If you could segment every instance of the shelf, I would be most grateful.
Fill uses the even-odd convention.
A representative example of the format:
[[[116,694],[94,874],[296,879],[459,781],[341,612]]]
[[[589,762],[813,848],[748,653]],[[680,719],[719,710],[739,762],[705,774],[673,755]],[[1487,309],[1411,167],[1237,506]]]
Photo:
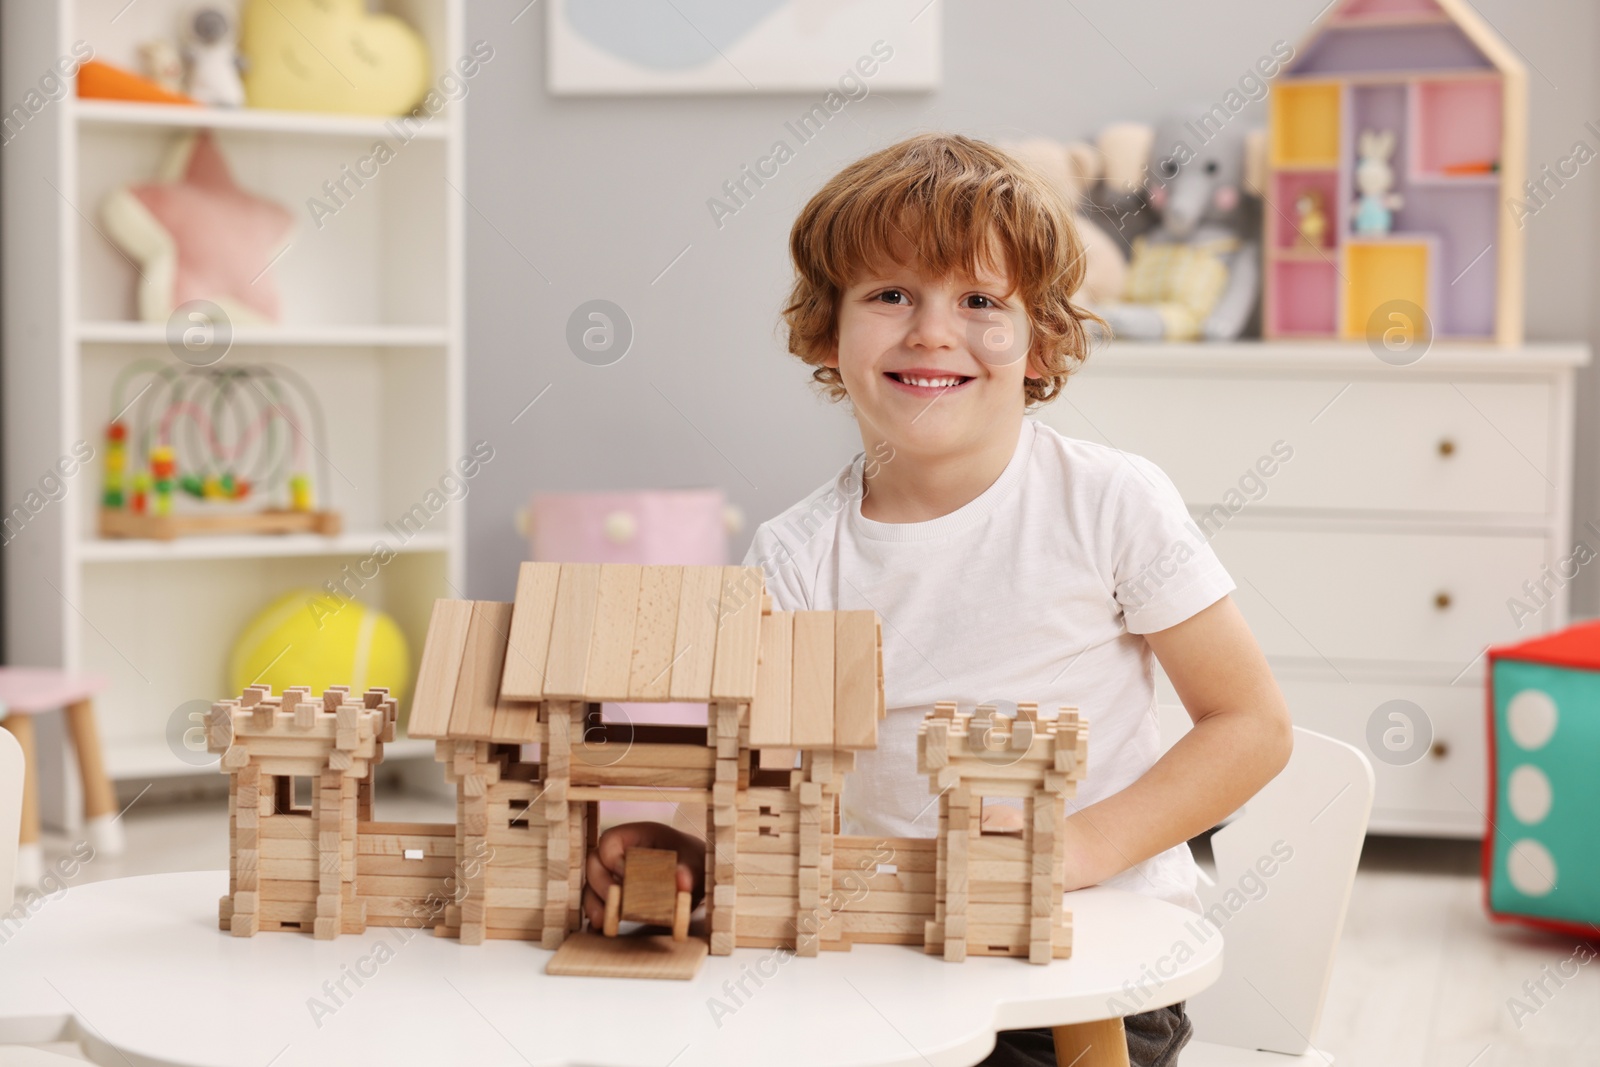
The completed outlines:
[[[1437,337],[1424,358],[1410,368],[1395,368],[1377,362],[1365,340],[1343,341],[1321,336],[1259,341],[1165,343],[1117,341],[1092,353],[1090,365],[1136,372],[1231,368],[1243,370],[1323,370],[1337,376],[1378,372],[1389,378],[1399,373],[1468,372],[1487,368],[1502,372],[1509,366],[1524,367],[1531,371],[1571,369],[1590,365],[1590,350],[1584,343],[1532,343],[1506,348],[1489,341],[1447,341]]]
[[[343,137],[366,139],[385,137],[408,141],[413,139],[442,140],[450,133],[450,120],[442,117],[404,125],[399,118],[242,108],[228,109],[81,99],[73,102],[79,125],[106,127],[204,128],[277,134]]]
[[[253,559],[279,557],[364,556],[371,554],[375,542],[381,540],[395,553],[446,552],[451,547],[448,535],[441,532],[419,531],[402,544],[390,531],[380,530],[350,531],[334,537],[311,534],[193,537],[164,542],[151,540],[85,538],[78,543],[78,555],[82,561],[99,563],[183,561],[205,559]]]
[[[433,326],[380,326],[311,325],[307,326],[238,326],[233,328],[232,346],[379,347],[431,347],[447,345],[451,340],[448,328]],[[133,321],[80,322],[75,330],[81,343],[164,345],[168,343],[167,324]]]
[[[1301,246],[1268,248],[1268,253],[1273,259],[1288,262],[1324,263],[1332,265],[1337,261],[1338,249],[1330,245],[1320,248],[1312,248]]]

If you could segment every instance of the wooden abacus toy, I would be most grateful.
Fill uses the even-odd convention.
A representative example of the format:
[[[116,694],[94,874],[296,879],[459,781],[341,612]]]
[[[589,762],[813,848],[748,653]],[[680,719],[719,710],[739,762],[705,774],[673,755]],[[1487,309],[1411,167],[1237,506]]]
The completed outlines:
[[[309,470],[309,452],[315,451],[321,484],[327,485],[326,435],[320,406],[311,391],[286,369],[262,364],[196,367],[145,361],[135,363],[119,377],[111,398],[118,417],[108,424],[99,531],[100,537],[169,539],[196,534],[340,533],[339,513],[315,507]],[[133,422],[132,443],[138,463],[129,479],[129,425],[121,419],[126,411]],[[244,507],[260,499],[265,507]],[[174,506],[187,497],[188,506]]]

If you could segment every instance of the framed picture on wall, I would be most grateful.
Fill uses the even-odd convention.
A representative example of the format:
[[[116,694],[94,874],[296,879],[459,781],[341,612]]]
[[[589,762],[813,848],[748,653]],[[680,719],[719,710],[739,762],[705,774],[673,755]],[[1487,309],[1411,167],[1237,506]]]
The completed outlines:
[[[880,90],[930,90],[940,83],[942,0],[548,0],[548,89],[555,94],[745,93],[839,90],[847,95]]]

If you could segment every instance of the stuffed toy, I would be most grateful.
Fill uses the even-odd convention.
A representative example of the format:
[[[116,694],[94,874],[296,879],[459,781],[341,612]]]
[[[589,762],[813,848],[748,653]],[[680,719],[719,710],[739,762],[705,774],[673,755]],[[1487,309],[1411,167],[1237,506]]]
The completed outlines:
[[[239,57],[237,49],[237,28],[228,9],[222,5],[206,4],[191,10],[182,24],[182,49],[187,71],[187,95],[201,103],[218,107],[235,108],[245,105],[245,95],[239,72]]]
[[[177,45],[169,39],[159,38],[141,43],[138,49],[143,75],[169,93],[182,95],[185,81],[185,69],[181,53]]]
[[[215,302],[235,324],[279,321],[279,295],[269,267],[288,245],[294,223],[289,209],[238,187],[208,130],[184,135],[175,143],[155,181],[115,190],[105,198],[101,210],[107,234],[139,266],[138,315],[145,322],[166,322],[177,307],[194,299]]]
[[[1145,197],[1148,178],[1147,170],[1155,131],[1148,123],[1122,122],[1105,126],[1096,137],[1095,144],[1102,165],[1101,179],[1091,190],[1089,207],[1102,226],[1122,247],[1124,260],[1131,254],[1132,241],[1155,225]]]
[[[1158,124],[1151,150],[1146,197],[1158,220],[1156,227],[1134,239],[1123,300],[1095,308],[1118,337],[1136,340],[1231,340],[1240,336],[1253,314],[1259,293],[1260,274],[1253,216],[1244,209],[1248,132],[1239,123],[1224,125],[1202,143],[1187,115],[1206,113],[1202,106]]]
[[[410,112],[429,91],[430,60],[426,43],[410,25],[394,15],[368,12],[362,0],[249,0],[243,11],[242,47],[248,64],[245,82],[250,107],[373,115],[402,115]]]
[[[1021,142],[1002,144],[1007,152],[1045,177],[1075,211],[1079,234],[1085,249],[1086,271],[1077,299],[1089,305],[1114,301],[1122,294],[1126,273],[1126,257],[1120,245],[1084,212],[1088,190],[1100,177],[1101,167],[1099,155],[1093,147],[1080,142],[1062,143],[1046,138],[1033,138]]]
[[[197,102],[179,93],[170,92],[154,80],[98,60],[88,60],[79,69],[77,79],[77,95],[81,98],[184,105],[193,105]]]

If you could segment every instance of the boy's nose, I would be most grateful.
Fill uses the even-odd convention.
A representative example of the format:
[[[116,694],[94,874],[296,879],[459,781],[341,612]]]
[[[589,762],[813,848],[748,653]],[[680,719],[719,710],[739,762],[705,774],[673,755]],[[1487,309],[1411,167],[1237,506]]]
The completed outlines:
[[[914,314],[907,337],[907,343],[915,347],[956,347],[963,337],[961,325],[956,316],[946,309],[924,306]]]

